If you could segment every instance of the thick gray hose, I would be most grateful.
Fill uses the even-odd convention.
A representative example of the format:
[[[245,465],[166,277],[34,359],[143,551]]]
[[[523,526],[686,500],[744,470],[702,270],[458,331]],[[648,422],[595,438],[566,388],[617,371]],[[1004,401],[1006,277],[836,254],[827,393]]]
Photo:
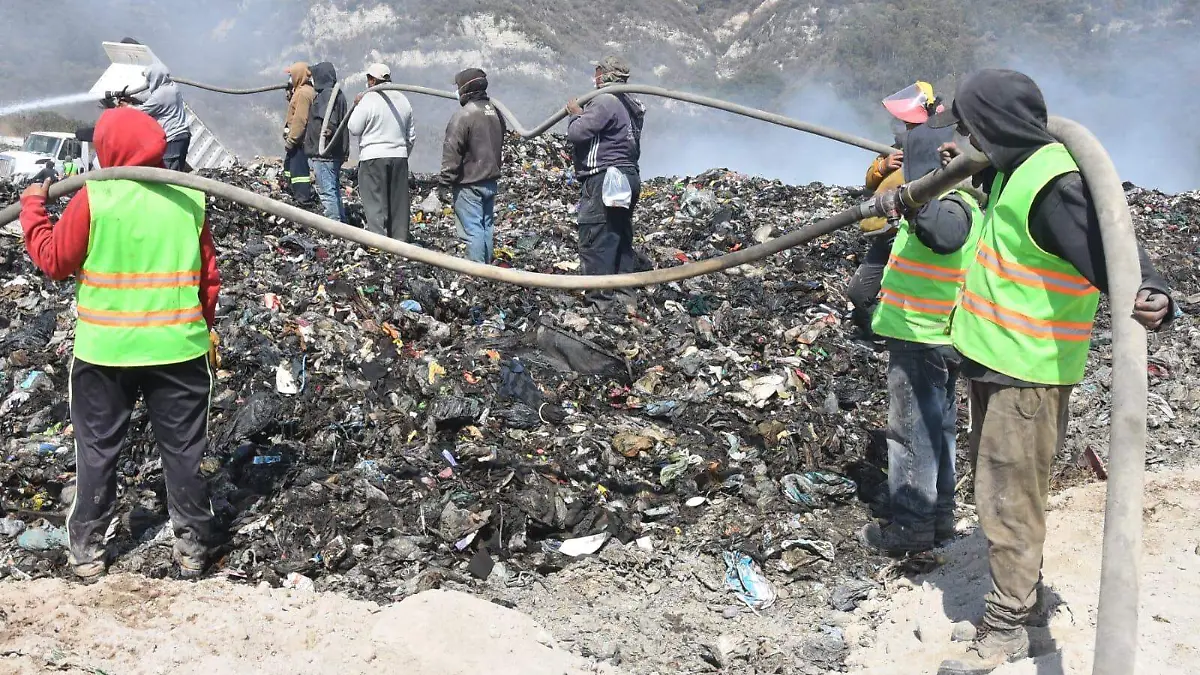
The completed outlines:
[[[288,87],[287,83],[244,89],[228,88],[205,84],[182,78],[174,77],[171,79],[177,83],[205,90],[224,94],[235,95],[247,95],[284,90]]]
[[[246,190],[197,175],[146,167],[115,167],[75,176],[50,186],[50,198],[57,198],[78,190],[88,181],[121,179],[173,184],[191,188],[296,222],[324,233],[401,256],[410,260],[481,278],[524,286],[567,290],[608,289],[638,287],[672,282],[716,272],[756,261],[869,217],[882,215],[871,201],[854,206],[828,218],[764,243],[722,256],[679,266],[631,274],[607,275],[580,275],[546,274],[499,267],[471,261],[416,246],[350,226]],[[982,166],[977,158],[965,156],[957,159],[944,170],[929,175],[913,183],[910,195],[919,201],[939,195]],[[19,218],[20,203],[7,206],[0,214],[0,227]]]
[[[580,105],[604,93],[637,93],[671,99],[720,110],[820,136],[882,154],[893,152],[893,147],[874,141],[821,126],[753,108],[704,96],[651,86],[622,84],[609,86],[591,91],[577,98]],[[507,126],[524,138],[532,138],[544,133],[569,115],[564,107],[530,130],[526,128],[500,100],[492,98],[492,102],[505,118]],[[457,92],[434,89],[415,85],[388,83],[369,88],[363,93],[389,90],[402,91],[458,100]],[[332,133],[328,133],[328,121],[341,83],[337,83],[323,115],[319,152],[322,156],[328,149],[327,143],[342,132],[349,117],[349,111]]]
[[[1101,575],[1093,675],[1133,675],[1137,653],[1140,568],[1143,528],[1143,499],[1146,429],[1147,374],[1147,332],[1130,314],[1131,303],[1139,291],[1142,278],[1132,219],[1119,175],[1107,153],[1094,135],[1081,125],[1063,118],[1051,118],[1049,131],[1066,146],[1078,164],[1092,194],[1100,221],[1108,278],[1113,339],[1112,406],[1109,445],[1109,461]]]

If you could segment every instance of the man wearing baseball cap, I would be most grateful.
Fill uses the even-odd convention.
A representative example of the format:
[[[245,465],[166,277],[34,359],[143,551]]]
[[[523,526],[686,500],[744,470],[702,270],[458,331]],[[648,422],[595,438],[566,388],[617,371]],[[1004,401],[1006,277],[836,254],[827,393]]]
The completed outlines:
[[[602,275],[636,272],[637,258],[633,249],[632,215],[640,194],[639,164],[641,136],[645,112],[645,106],[630,94],[603,93],[590,100],[584,109],[574,98],[565,106],[571,115],[567,132],[568,141],[572,144],[575,173],[580,183],[581,195],[578,212],[579,247],[583,274]],[[597,89],[626,83],[630,76],[630,67],[622,58],[609,56],[595,64],[594,82]],[[604,198],[606,175],[611,172],[614,180],[628,182],[628,202],[608,204]],[[611,298],[610,292],[591,292],[587,297],[598,306],[607,306]],[[623,292],[627,307],[633,305],[632,294]]]
[[[358,186],[364,209],[368,230],[402,241],[410,241],[409,155],[415,143],[416,135],[411,105],[400,91],[361,92],[357,97],[348,124],[349,133],[359,139]],[[391,82],[390,68],[383,63],[373,63],[366,69],[368,89]]]

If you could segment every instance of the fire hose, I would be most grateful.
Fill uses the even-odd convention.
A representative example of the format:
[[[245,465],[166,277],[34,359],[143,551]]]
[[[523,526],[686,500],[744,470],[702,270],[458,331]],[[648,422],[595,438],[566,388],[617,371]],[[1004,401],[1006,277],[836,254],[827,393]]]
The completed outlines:
[[[1093,197],[1100,223],[1108,277],[1113,344],[1113,397],[1109,443],[1110,459],[1093,675],[1132,675],[1137,651],[1147,386],[1145,332],[1127,310],[1141,283],[1140,265],[1132,220],[1118,173],[1102,145],[1086,128],[1068,119],[1051,117],[1048,131],[1066,146],[1077,163]],[[145,167],[116,167],[74,176],[51,186],[49,196],[54,199],[75,192],[91,180],[131,180],[180,185],[281,217],[328,234],[420,262],[475,277],[525,286],[566,290],[609,289],[656,285],[713,273],[763,259],[869,217],[884,215],[872,200],[844,210],[835,215],[756,246],[706,260],[639,273],[596,276],[545,274],[490,266],[422,248],[340,223],[249,191],[196,175]],[[618,85],[591,92],[578,100],[582,103],[602,93],[645,93],[710,107],[812,133],[876,152],[889,152],[891,147],[812,124],[710,98],[639,85]],[[978,153],[966,152],[944,168],[909,183],[905,195],[909,207],[935,199],[988,164]],[[513,130],[525,137],[540,135],[566,116],[563,109],[532,129],[524,129],[514,116],[493,99]],[[456,99],[456,93],[409,85],[385,84],[368,90],[398,90]],[[230,94],[249,94],[282,89],[281,85],[251,89],[223,89],[176,79],[181,83]],[[0,210],[0,227],[19,218],[19,203]]]

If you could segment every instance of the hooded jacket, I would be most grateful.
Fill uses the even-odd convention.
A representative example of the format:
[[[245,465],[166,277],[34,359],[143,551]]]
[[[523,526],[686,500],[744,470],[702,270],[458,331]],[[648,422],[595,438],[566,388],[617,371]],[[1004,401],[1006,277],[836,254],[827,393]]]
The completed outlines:
[[[984,186],[990,186],[997,171],[1010,175],[1039,149],[1056,141],[1047,131],[1048,113],[1042,92],[1028,76],[1012,70],[981,70],[964,81],[956,93],[952,110],[993,167],[984,178]],[[1094,286],[1104,294],[1108,293],[1107,270],[1098,217],[1087,186],[1079,172],[1070,172],[1051,180],[1036,197],[1030,210],[1028,225],[1031,237],[1039,247],[1071,264]],[[1142,288],[1169,296],[1167,284],[1157,272],[1139,242],[1138,250],[1143,280]],[[963,373],[970,378],[1013,386],[1043,386],[1019,381],[997,373],[968,360]],[[1171,301],[1166,320],[1172,320],[1175,306]]]
[[[451,118],[447,126],[443,146],[441,170],[438,177],[438,183],[445,186],[467,185],[501,178],[503,138],[506,132],[506,124],[486,92],[487,80],[482,70],[468,69],[459,73],[456,79],[461,107]]]
[[[34,263],[50,278],[61,281],[80,271],[88,253],[91,218],[86,185],[72,197],[57,224],[52,223],[46,211],[44,196],[28,196],[21,199],[21,221],[27,251]],[[103,112],[95,128],[95,148],[101,165],[105,167],[132,166],[162,167],[167,140],[163,129],[149,116],[134,108],[117,108]],[[199,294],[204,315],[210,328],[214,325],[220,282],[215,249],[209,225],[206,220],[200,235],[201,273]]]
[[[604,93],[589,101],[582,114],[572,117],[568,125],[567,137],[572,146],[575,172],[578,177],[582,178],[601,173],[610,167],[639,169],[640,143],[646,109],[640,101],[631,95]]]
[[[337,80],[336,70],[330,62],[321,62],[311,67],[312,81],[316,96],[310,108],[304,139],[304,151],[310,159],[344,161],[349,157],[349,135],[344,126],[338,135],[328,142],[325,154],[319,152],[322,123]],[[342,92],[338,91],[329,119],[326,132],[331,133],[338,127],[347,113],[347,101]]]
[[[308,64],[304,62],[295,62],[288,70],[291,80],[291,88],[287,117],[285,123],[285,149],[291,150],[304,142],[306,129],[310,113],[310,109],[316,96],[316,92],[311,83],[311,75]]]
[[[149,89],[135,96],[143,102],[136,108],[152,116],[161,126],[166,136],[167,141],[173,141],[190,134],[187,116],[182,95],[177,84],[172,81],[168,68],[162,63],[157,61],[148,67],[146,74]]]

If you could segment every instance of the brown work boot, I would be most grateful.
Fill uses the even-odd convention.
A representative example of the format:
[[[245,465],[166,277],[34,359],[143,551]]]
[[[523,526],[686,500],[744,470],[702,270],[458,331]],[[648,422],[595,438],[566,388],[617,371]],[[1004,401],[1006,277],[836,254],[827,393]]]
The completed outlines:
[[[983,627],[979,636],[968,648],[967,652],[963,657],[943,660],[936,675],[986,675],[1006,663],[1018,661],[1028,657],[1030,645],[1029,638],[1024,628],[1008,630],[997,630]]]
[[[173,555],[175,562],[179,565],[181,578],[188,579],[199,577],[204,570],[207,560],[207,551],[203,548],[190,541],[177,539],[174,546]]]

